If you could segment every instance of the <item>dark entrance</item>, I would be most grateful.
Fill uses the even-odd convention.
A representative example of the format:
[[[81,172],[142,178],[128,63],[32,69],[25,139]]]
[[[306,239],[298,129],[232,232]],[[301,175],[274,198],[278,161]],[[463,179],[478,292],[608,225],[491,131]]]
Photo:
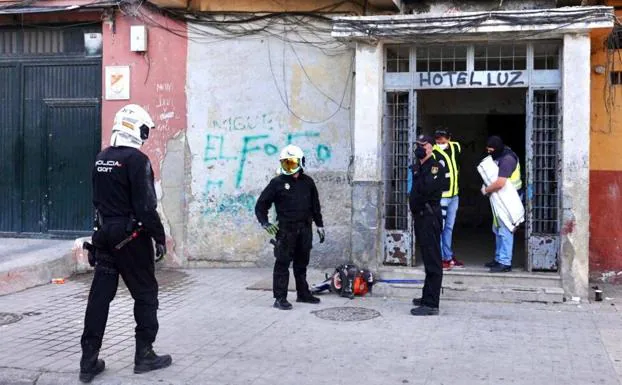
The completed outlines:
[[[90,174],[93,160],[100,147],[101,129],[100,107],[101,103],[101,51],[85,50],[85,34],[100,34],[100,27],[64,28],[56,26],[52,28],[0,29],[0,234],[10,236],[33,236],[72,237],[87,233],[92,226],[91,181]]]
[[[520,159],[523,183],[526,183],[525,173],[526,133],[526,89],[472,89],[468,90],[431,90],[419,91],[417,96],[418,106],[417,124],[422,127],[425,134],[432,134],[436,126],[447,127],[456,141],[460,142],[462,149],[460,176],[460,203],[453,234],[453,249],[457,258],[464,261],[467,268],[475,268],[485,271],[483,264],[494,258],[495,241],[491,226],[493,221],[489,199],[482,196],[480,190],[482,181],[476,168],[480,161],[486,156],[485,147],[487,138],[492,135],[498,135],[516,152]],[[514,238],[513,267],[520,270],[525,267],[525,224],[516,229]],[[418,256],[417,261],[422,261]]]

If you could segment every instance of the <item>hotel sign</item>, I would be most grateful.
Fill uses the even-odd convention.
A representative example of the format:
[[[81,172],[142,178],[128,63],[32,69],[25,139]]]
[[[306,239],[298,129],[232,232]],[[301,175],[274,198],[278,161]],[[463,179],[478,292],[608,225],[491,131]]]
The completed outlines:
[[[418,72],[414,74],[415,78],[415,88],[419,89],[450,88],[502,88],[527,87],[528,83],[527,71],[449,71],[447,72]]]

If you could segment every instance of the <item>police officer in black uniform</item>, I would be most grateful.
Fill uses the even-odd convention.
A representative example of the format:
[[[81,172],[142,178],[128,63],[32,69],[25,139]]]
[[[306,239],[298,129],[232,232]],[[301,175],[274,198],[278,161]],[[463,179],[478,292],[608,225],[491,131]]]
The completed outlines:
[[[104,361],[98,358],[109,312],[109,305],[116,293],[120,274],[134,299],[134,315],[137,325],[135,329],[136,347],[134,373],[141,373],[169,366],[173,360],[170,355],[157,356],[152,347],[159,327],[157,318],[158,300],[158,284],[155,277],[155,261],[163,258],[166,253],[164,228],[156,211],[157,202],[152,168],[148,157],[139,150],[154,124],[148,113],[138,105],[127,105],[116,114],[112,131],[111,145],[97,155],[93,171],[93,202],[97,212],[96,229],[92,238],[95,249],[95,270],[87,305],[83,333],[81,339],[82,353],[79,378],[82,382],[89,382],[106,367]],[[155,259],[152,238],[156,244]]]
[[[299,147],[292,145],[288,145],[281,151],[280,158],[281,167],[279,175],[272,179],[268,185],[262,192],[255,206],[255,214],[262,227],[271,235],[276,237],[274,253],[275,257],[273,276],[273,293],[275,300],[273,307],[283,310],[288,310],[293,307],[287,300],[287,293],[289,281],[289,265],[293,260],[293,271],[296,285],[297,297],[295,301],[316,304],[321,300],[311,294],[306,279],[307,268],[310,258],[310,251],[312,247],[312,221],[316,224],[320,243],[324,242],[325,234],[318,193],[316,186],[312,178],[303,173],[304,155]],[[268,211],[273,203],[275,206],[278,224],[270,224],[268,217]]]
[[[440,237],[442,229],[442,214],[440,204],[442,192],[448,188],[445,169],[435,158],[433,151],[434,140],[430,136],[420,135],[416,141],[415,157],[417,162],[413,167],[413,184],[409,199],[409,203],[414,222],[416,242],[420,247],[426,275],[421,298],[415,298],[412,303],[418,307],[411,309],[411,314],[416,316],[439,315],[439,303],[442,280],[442,260],[440,246]]]

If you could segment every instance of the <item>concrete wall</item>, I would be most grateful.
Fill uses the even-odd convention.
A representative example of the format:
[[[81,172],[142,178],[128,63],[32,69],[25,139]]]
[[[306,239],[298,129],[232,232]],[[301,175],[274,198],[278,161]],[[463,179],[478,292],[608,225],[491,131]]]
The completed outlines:
[[[328,240],[320,246],[315,238],[311,265],[331,266],[348,258],[350,247],[351,190],[347,174],[351,153],[351,117],[350,102],[352,90],[353,52],[345,47],[329,56],[309,44],[293,44],[271,37],[253,36],[246,38],[208,42],[198,39],[189,43],[187,91],[188,103],[188,128],[185,141],[188,152],[186,168],[187,224],[184,250],[191,264],[271,265],[273,258],[269,237],[260,227],[254,215],[254,207],[257,197],[273,176],[278,166],[278,152],[289,143],[297,144],[305,151],[307,165],[306,170],[315,180],[319,190]],[[190,25],[189,30],[200,31],[202,27]],[[327,35],[320,38],[332,39]]]
[[[170,162],[173,157],[183,157],[183,153],[168,153],[167,144],[186,129],[186,98],[185,94],[186,74],[186,56],[187,48],[186,39],[175,36],[159,28],[148,27],[148,49],[146,53],[138,53],[130,51],[130,25],[144,25],[143,20],[117,11],[114,22],[110,20],[103,23],[103,72],[106,66],[130,66],[130,100],[109,101],[102,95],[102,149],[108,146],[115,113],[126,104],[133,103],[143,106],[150,114],[156,124],[156,129],[152,131],[142,150],[150,157],[155,176],[158,195],[160,199],[159,211],[168,234],[174,236],[168,239],[169,258],[167,262],[178,265],[183,262],[176,253],[181,250],[175,242],[184,239],[175,232],[183,222],[182,210],[184,198],[177,180],[162,176],[165,159]],[[163,24],[181,31],[185,31],[185,25],[177,23],[154,14],[150,17]],[[166,194],[162,194],[161,186],[170,186]]]

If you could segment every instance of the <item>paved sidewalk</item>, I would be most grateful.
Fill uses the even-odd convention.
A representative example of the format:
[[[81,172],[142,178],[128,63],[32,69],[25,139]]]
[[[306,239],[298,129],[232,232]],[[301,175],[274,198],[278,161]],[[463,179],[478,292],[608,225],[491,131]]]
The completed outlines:
[[[618,310],[622,303],[618,298],[594,304],[571,305],[517,304],[443,301],[440,317],[417,318],[409,315],[410,303],[406,300],[367,297],[348,300],[329,294],[323,296],[321,305],[295,304],[293,311],[280,311],[272,308],[271,292],[244,289],[271,275],[270,269],[198,269],[194,270],[163,270],[157,273],[161,285],[160,306],[160,329],[155,351],[173,354],[173,365],[167,369],[140,375],[132,373],[134,352],[132,302],[126,289],[120,289],[112,305],[101,357],[106,360],[107,370],[92,383],[97,384],[230,384],[238,385],[310,384],[489,384],[562,385],[577,384],[619,384],[622,373],[622,315]],[[91,274],[75,277],[60,285],[47,285],[0,297],[0,312],[21,315],[20,321],[0,327],[0,384],[76,384],[80,351],[79,342]],[[320,318],[313,312],[335,307],[360,307],[358,315],[380,313],[379,317],[363,321],[333,321]]]

